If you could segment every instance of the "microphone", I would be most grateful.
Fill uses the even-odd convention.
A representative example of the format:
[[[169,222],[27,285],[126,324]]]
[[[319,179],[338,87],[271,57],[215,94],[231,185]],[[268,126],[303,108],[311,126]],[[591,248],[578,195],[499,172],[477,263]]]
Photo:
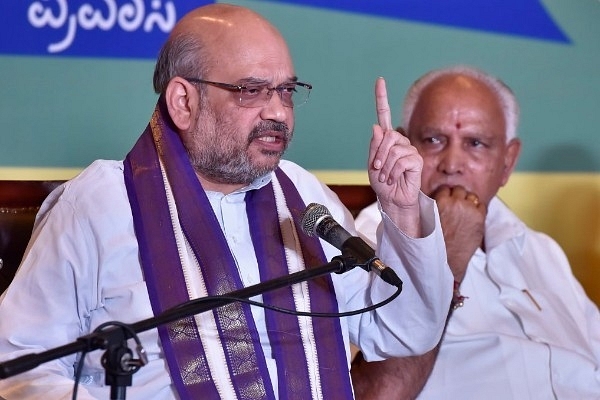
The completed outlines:
[[[397,287],[402,287],[402,282],[393,269],[387,266],[376,256],[374,251],[364,240],[357,236],[353,236],[334,220],[329,211],[325,206],[317,203],[310,203],[302,213],[301,218],[301,228],[305,234],[312,237],[317,236],[326,241],[335,247],[342,251],[343,255],[349,257],[359,266],[368,272],[373,271],[386,282]]]

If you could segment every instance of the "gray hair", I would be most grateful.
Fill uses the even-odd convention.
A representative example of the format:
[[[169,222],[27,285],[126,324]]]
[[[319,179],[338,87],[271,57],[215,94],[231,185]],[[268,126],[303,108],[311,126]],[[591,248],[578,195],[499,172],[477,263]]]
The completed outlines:
[[[416,104],[424,89],[434,81],[441,77],[453,75],[463,75],[476,80],[486,85],[497,98],[502,108],[504,114],[506,125],[506,140],[507,142],[516,137],[519,120],[519,106],[516,98],[512,90],[503,82],[499,79],[483,71],[469,66],[460,65],[449,67],[433,70],[424,75],[412,84],[405,97],[402,112],[402,125],[407,129]]]
[[[209,64],[209,57],[204,44],[197,35],[190,33],[179,33],[170,37],[160,50],[155,67],[153,81],[154,89],[157,94],[163,94],[170,80],[176,76],[192,78],[201,78],[206,75]]]

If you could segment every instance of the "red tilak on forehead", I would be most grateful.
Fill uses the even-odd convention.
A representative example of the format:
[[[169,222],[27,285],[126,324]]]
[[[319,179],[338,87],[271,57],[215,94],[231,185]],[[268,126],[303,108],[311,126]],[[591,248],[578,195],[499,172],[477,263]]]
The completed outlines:
[[[458,120],[455,124],[456,129],[460,129],[461,127],[461,122],[459,121]]]

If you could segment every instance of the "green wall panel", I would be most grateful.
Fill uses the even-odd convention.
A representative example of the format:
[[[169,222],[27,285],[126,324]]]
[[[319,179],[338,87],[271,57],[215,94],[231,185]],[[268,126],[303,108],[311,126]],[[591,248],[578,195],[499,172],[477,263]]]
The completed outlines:
[[[547,0],[542,3],[571,41],[567,44],[471,30],[263,1],[233,1],[259,11],[279,27],[289,42],[300,79],[315,85],[310,101],[298,110],[295,137],[287,156],[311,169],[362,170],[365,164],[371,126],[375,121],[373,86],[376,77],[383,76],[387,79],[391,106],[397,124],[403,94],[412,81],[427,70],[447,65],[466,63],[482,68],[502,78],[513,88],[521,102],[522,116],[520,135],[525,144],[517,170],[524,171],[600,172],[600,141],[597,137],[600,118],[600,2],[596,0]],[[1,55],[0,63],[0,167],[83,167],[98,158],[122,159],[147,124],[156,99],[152,86],[153,61],[64,57],[32,57]]]

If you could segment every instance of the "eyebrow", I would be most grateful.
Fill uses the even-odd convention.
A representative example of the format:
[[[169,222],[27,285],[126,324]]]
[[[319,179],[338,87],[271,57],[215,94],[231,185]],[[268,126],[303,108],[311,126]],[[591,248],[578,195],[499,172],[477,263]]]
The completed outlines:
[[[467,131],[462,133],[461,136],[463,138],[486,139],[495,139],[497,136],[489,131],[484,131],[478,130],[475,132]],[[427,126],[423,128],[416,131],[416,135],[440,135],[447,136],[448,134],[444,132],[444,130],[434,127],[427,127]]]
[[[266,85],[270,84],[270,81],[261,78],[253,77],[246,77],[248,78],[244,78],[237,81],[239,85],[256,84],[262,85],[262,84]],[[297,76],[294,76],[289,79],[285,80],[282,84],[293,82],[297,82],[298,80]]]
[[[414,131],[416,134],[421,136],[424,135],[444,135],[444,133],[441,129],[432,127],[425,126],[420,129]]]

